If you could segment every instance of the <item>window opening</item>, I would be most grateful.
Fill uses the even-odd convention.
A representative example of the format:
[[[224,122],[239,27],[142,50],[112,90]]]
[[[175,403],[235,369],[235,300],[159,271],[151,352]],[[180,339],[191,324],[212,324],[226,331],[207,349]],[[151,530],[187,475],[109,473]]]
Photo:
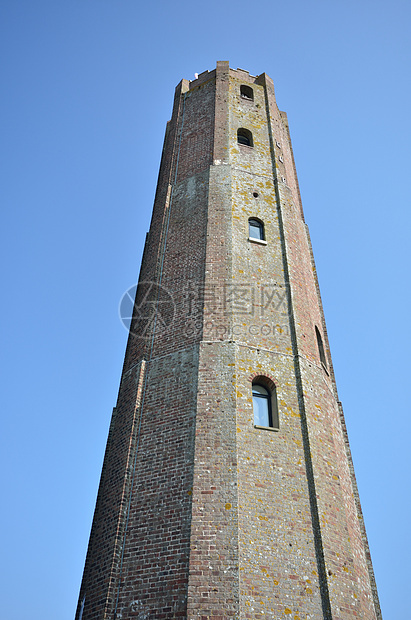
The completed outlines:
[[[264,224],[259,220],[255,218],[250,218],[249,221],[249,237],[254,239],[263,240],[264,240]]]
[[[263,376],[254,378],[252,386],[253,409],[254,415],[254,426],[259,427],[270,428],[275,430],[279,430],[279,421],[276,388],[273,382],[269,379]]]
[[[327,366],[324,348],[322,338],[320,332],[317,327],[318,326],[315,326],[315,330],[316,334],[317,342],[319,353],[321,363],[323,364],[326,369],[328,367]]]
[[[244,128],[240,128],[237,132],[237,140],[239,144],[251,147],[253,147],[253,142],[252,133],[248,130]]]
[[[254,90],[250,87],[245,85],[241,85],[240,88],[240,93],[242,98],[249,100],[254,100],[253,91]]]
[[[268,390],[260,384],[253,384],[252,389],[254,417],[254,424],[258,426],[272,427],[271,399]]]

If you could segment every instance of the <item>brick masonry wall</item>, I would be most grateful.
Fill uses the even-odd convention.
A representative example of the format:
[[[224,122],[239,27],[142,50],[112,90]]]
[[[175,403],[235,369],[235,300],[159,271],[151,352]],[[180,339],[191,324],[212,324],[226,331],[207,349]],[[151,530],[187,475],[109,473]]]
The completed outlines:
[[[304,450],[289,314],[291,310],[287,295],[287,282],[284,266],[281,229],[278,212],[280,206],[276,190],[267,114],[266,92],[263,85],[253,83],[254,101],[243,100],[240,96],[240,86],[245,80],[233,75],[230,88],[231,156],[234,187],[232,208],[234,227],[234,240],[232,278],[237,287],[249,288],[250,302],[233,308],[232,325],[240,345],[237,351],[237,414],[239,469],[239,518],[241,618],[282,617],[317,618],[323,614]],[[267,376],[277,387],[280,429],[278,433],[254,428],[251,392],[251,381],[257,375]],[[264,221],[266,246],[248,241],[248,220],[252,216]],[[253,134],[254,148],[236,144],[237,127],[249,128]]]
[[[203,72],[195,82],[182,81],[176,90],[172,118],[167,127],[152,220],[141,267],[135,314],[128,343],[118,401],[112,420],[77,613],[86,595],[82,620],[150,618],[186,618],[190,620],[275,618],[314,619],[381,618],[343,418],[336,388],[308,231],[305,225],[286,116],[277,109],[272,81],[265,73],[256,78],[221,61],[213,72]],[[264,376],[277,390],[279,431],[254,427],[251,387],[256,376]],[[248,240],[248,219],[252,216],[264,221],[265,245]],[[253,148],[237,144],[237,129],[248,128],[253,134]],[[323,339],[328,366],[321,364],[315,331],[316,325]],[[254,100],[242,98],[239,89],[244,84],[253,88]]]
[[[136,300],[137,311],[132,322],[115,416],[112,423],[81,590],[77,617],[85,595],[83,619],[157,617],[185,617],[187,592],[188,553],[194,450],[194,428],[198,366],[198,343],[202,332],[188,324],[188,318],[196,324],[196,316],[201,312],[197,291],[204,277],[209,162],[212,156],[210,139],[207,156],[204,141],[191,142],[188,150],[186,137],[195,135],[198,127],[192,101],[197,97],[203,103],[206,84],[198,95],[194,92],[184,97],[188,85],[184,81],[177,88],[172,117],[167,129],[151,225],[146,244]],[[212,96],[207,105],[201,103],[208,112],[208,120],[202,119],[202,130],[212,131],[214,116]],[[143,383],[137,385],[136,374],[141,365],[146,359]],[[197,174],[193,175],[192,158],[196,161]],[[137,403],[137,389],[141,390],[141,405]],[[195,282],[195,296],[190,295]]]
[[[130,515],[124,547],[124,556],[116,618],[186,618],[188,562],[190,540],[192,475],[197,387],[198,352],[195,347],[152,359],[148,370],[144,404],[142,412],[132,494],[130,508]]]

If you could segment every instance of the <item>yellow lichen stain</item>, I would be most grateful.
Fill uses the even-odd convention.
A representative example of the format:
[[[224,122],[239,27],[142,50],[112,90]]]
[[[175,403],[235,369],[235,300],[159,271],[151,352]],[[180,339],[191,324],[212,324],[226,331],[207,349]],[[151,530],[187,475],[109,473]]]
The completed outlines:
[[[306,593],[308,594],[312,594],[313,592],[311,588],[306,588]]]
[[[227,510],[231,509],[232,505],[229,503],[227,503],[226,502],[225,507]]]
[[[277,580],[273,580],[274,585],[279,585],[279,582]]]
[[[302,446],[302,444],[301,440],[295,439],[293,439],[294,443],[300,447]]]
[[[334,475],[331,477],[335,480],[338,480],[339,479],[338,476]]]
[[[260,515],[258,515],[258,519],[261,520],[268,521],[268,518]]]
[[[286,615],[290,615],[292,612],[289,608],[285,608],[284,612]]]
[[[237,390],[236,394],[238,398],[244,397],[243,396],[243,394]]]

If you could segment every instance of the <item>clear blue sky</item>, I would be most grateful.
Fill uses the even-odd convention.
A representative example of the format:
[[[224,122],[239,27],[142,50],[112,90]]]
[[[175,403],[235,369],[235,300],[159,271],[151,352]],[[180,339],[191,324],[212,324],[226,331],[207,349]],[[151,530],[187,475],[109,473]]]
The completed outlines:
[[[0,5],[1,89],[1,228],[2,278],[1,331],[2,424],[0,443],[0,469],[2,473],[1,551],[2,620],[73,620],[112,408],[115,404],[127,334],[117,315],[122,293],[136,281],[145,233],[148,229],[166,121],[171,115],[174,88],[180,80],[214,67],[217,59],[257,74],[266,71],[274,80],[279,107],[288,113],[306,218],[311,232],[339,391],[344,407],[384,619],[410,618],[410,451],[409,356],[410,123],[410,40],[411,4],[405,0],[262,1],[214,0],[202,5],[185,0],[142,2],[134,0],[3,0]]]

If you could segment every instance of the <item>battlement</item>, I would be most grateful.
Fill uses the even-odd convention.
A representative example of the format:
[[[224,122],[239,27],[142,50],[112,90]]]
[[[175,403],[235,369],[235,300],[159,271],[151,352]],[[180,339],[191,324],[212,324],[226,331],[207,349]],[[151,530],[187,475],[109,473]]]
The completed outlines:
[[[228,61],[217,61],[217,70],[222,70],[227,72],[229,76],[237,79],[245,83],[254,84],[262,84],[264,79],[273,84],[273,81],[264,73],[258,76],[253,76],[247,71],[241,68],[233,69],[229,67]],[[216,74],[216,69],[209,71],[207,70],[197,75],[197,77],[193,80],[182,80],[187,85],[187,90],[191,90],[203,84],[209,80],[215,78]]]

